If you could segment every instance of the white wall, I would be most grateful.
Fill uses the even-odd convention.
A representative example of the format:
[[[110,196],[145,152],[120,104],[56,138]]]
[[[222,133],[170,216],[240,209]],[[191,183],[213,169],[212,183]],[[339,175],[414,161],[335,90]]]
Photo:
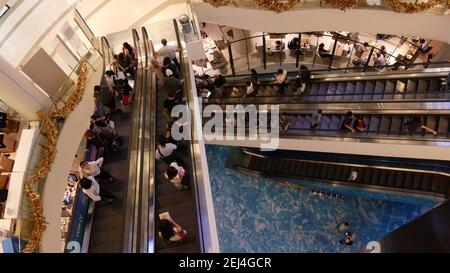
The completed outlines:
[[[399,35],[425,37],[450,43],[450,16],[444,15],[443,16],[424,14],[401,14],[389,11],[375,10],[354,9],[343,12],[339,10],[322,8],[318,9],[302,10],[291,11],[280,13],[262,10],[228,7],[215,8],[208,4],[203,3],[193,4],[193,9],[196,13],[200,22],[214,23],[248,30],[266,32],[297,32],[320,31],[351,31],[369,33],[387,33]]]

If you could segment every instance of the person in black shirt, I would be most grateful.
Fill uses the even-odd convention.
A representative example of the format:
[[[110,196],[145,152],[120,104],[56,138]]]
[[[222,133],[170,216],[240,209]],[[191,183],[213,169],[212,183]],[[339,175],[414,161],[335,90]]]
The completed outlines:
[[[179,79],[180,79],[180,75],[178,69],[174,63],[173,65],[171,58],[169,57],[165,57],[163,61],[163,66],[162,70],[164,77],[167,77],[167,70],[171,70],[172,73],[174,78]]]
[[[175,106],[179,104],[179,100],[176,99],[176,94],[174,90],[169,90],[168,94],[168,98],[165,100],[164,101],[164,105],[163,112],[169,116],[170,116],[172,111]]]
[[[352,125],[353,123],[353,121],[354,115],[352,111],[348,111],[344,118],[344,120],[341,126],[341,129],[344,130],[348,130],[352,133],[355,133],[355,130]]]
[[[327,58],[331,57],[331,56],[328,50],[327,50],[323,47],[325,46],[324,43],[322,43],[319,45],[318,52],[321,58]]]
[[[311,73],[308,68],[304,65],[301,65],[299,71],[300,77],[303,83],[307,81],[311,78]]]
[[[215,87],[217,96],[223,96],[223,86],[225,85],[226,81],[225,77],[223,75],[219,74],[217,74],[216,76],[215,74],[214,87]]]

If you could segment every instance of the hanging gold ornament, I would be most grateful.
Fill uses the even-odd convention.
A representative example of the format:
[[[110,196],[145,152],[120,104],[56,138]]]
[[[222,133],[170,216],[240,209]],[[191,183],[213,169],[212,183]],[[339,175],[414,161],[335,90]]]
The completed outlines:
[[[350,9],[354,7],[358,4],[358,0],[325,0],[326,3],[328,7],[338,9],[345,11],[346,9]]]
[[[277,12],[282,12],[287,11],[291,9],[301,1],[299,0],[290,0],[283,2],[276,0],[255,0],[256,4],[261,8],[262,8]]]
[[[387,4],[396,12],[401,13],[413,13],[422,12],[436,6],[442,2],[441,0],[430,0],[426,2],[416,3],[410,3],[402,2],[398,0],[386,0]]]
[[[228,5],[232,3],[232,0],[204,0],[205,3],[208,3],[215,7],[227,6]]]
[[[47,224],[43,211],[42,200],[40,194],[33,190],[33,185],[42,181],[50,171],[56,155],[56,147],[58,135],[58,131],[53,118],[58,117],[65,117],[71,113],[76,108],[83,98],[87,79],[87,67],[84,59],[81,59],[80,64],[80,71],[77,79],[77,83],[75,89],[63,107],[54,111],[47,113],[42,119],[44,132],[46,132],[48,144],[44,154],[44,157],[39,164],[36,173],[28,177],[25,183],[25,191],[26,197],[31,201],[33,216],[32,215],[33,228],[28,243],[23,251],[25,253],[33,253],[40,243]]]

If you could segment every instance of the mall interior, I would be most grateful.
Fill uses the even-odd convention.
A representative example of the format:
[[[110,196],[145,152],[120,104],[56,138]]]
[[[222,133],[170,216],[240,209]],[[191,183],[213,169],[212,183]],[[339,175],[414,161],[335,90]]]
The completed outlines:
[[[369,253],[450,252],[450,1],[443,0],[257,0],[0,0],[0,253]]]

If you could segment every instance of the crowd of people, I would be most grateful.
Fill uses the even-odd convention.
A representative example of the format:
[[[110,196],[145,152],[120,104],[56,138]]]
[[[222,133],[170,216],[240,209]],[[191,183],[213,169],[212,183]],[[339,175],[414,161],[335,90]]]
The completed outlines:
[[[85,131],[86,145],[86,150],[95,148],[96,156],[103,155],[96,160],[92,161],[81,161],[79,168],[80,178],[79,184],[83,190],[84,193],[94,201],[104,201],[110,204],[116,197],[106,190],[103,185],[114,182],[114,178],[107,172],[103,168],[104,163],[108,156],[118,152],[123,145],[123,141],[116,130],[116,125],[112,119],[112,115],[117,115],[123,112],[122,107],[132,104],[134,97],[134,91],[130,84],[135,78],[137,59],[136,51],[128,42],[123,43],[122,52],[114,57],[112,62],[106,69],[104,77],[105,85],[96,85],[94,88],[95,108],[94,112],[91,116],[89,128]]]
[[[183,159],[184,151],[184,144],[182,140],[175,140],[172,135],[172,126],[182,127],[179,117],[172,117],[172,111],[175,106],[186,103],[185,91],[183,87],[184,80],[182,76],[180,63],[177,58],[177,54],[180,50],[178,47],[169,45],[166,39],[161,39],[162,46],[158,51],[156,56],[162,58],[162,64],[156,59],[152,60],[152,64],[151,68],[157,75],[160,91],[158,95],[166,96],[163,102],[162,113],[162,118],[166,123],[159,135],[157,141],[157,147],[155,153],[155,159],[158,165],[165,169],[163,176],[167,181],[173,185],[176,190],[190,190],[190,181],[187,175],[188,169]],[[158,235],[169,245],[176,245],[186,240],[187,236],[187,232],[178,224],[172,218],[169,211],[159,214],[158,229]]]

